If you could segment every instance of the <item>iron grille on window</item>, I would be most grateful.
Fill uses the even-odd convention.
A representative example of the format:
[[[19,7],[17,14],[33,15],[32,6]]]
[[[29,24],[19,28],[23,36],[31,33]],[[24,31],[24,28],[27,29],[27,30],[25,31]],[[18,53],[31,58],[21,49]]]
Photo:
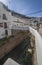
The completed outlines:
[[[4,26],[4,28],[7,28],[7,23],[5,21]]]
[[[5,35],[8,35],[8,31],[6,29],[5,31]]]
[[[3,14],[3,19],[6,20],[7,20],[6,16],[7,15]]]
[[[3,23],[0,23],[0,27],[3,27]]]

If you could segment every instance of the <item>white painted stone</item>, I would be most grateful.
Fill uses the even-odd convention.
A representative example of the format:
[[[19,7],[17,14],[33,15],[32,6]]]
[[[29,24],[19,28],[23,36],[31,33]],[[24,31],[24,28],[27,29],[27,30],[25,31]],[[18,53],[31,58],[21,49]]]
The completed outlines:
[[[20,65],[18,63],[10,58],[9,57],[3,65]]]

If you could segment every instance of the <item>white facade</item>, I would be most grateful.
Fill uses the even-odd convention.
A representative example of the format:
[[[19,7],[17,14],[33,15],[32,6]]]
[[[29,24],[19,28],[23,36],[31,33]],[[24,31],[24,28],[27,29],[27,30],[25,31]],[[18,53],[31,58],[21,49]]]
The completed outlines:
[[[2,3],[0,3],[0,38],[2,38],[6,36],[5,34],[5,30],[9,31],[8,32],[8,36],[12,35],[11,34],[11,31],[8,27],[9,26],[8,21],[9,23],[8,19],[6,20],[7,19],[3,19],[3,15],[4,13],[6,17],[6,14],[9,14],[4,8]],[[4,28],[4,23],[6,23],[7,24],[7,28]]]
[[[18,26],[23,27],[25,22],[26,25],[26,19],[25,21],[22,17],[22,20],[20,16],[20,18],[14,15],[13,17],[11,13],[13,12],[7,10],[7,7],[6,9],[4,4],[0,2],[0,38],[2,38],[6,36],[5,31],[6,29],[8,32],[8,36],[12,35],[11,34],[11,26],[16,27],[20,27]],[[7,24],[7,28],[4,28],[5,25],[3,24],[6,23]],[[6,19],[3,19],[3,14],[4,16]],[[24,23],[23,24],[23,22],[24,22]],[[27,21],[27,23],[28,23],[28,22]]]
[[[18,15],[20,14],[14,12],[14,13],[10,10],[2,3],[0,1],[0,32],[1,30],[0,34],[0,38],[7,36],[5,34],[5,30],[9,31],[8,32],[8,36],[12,35],[11,34],[11,29],[14,28],[16,29],[16,27],[26,27],[32,23],[33,27],[34,26],[34,22],[32,21],[36,20],[31,18],[33,17],[26,17],[22,15]],[[4,26],[5,22],[7,24],[7,28],[4,28],[5,24]],[[39,19],[37,18],[37,20],[41,20]],[[13,14],[12,15],[12,13],[13,13]],[[4,19],[3,20],[3,18],[4,18]],[[36,25],[36,24],[35,23],[35,25]],[[3,25],[3,26],[2,27],[2,25]],[[4,30],[4,31],[3,32],[3,30]]]

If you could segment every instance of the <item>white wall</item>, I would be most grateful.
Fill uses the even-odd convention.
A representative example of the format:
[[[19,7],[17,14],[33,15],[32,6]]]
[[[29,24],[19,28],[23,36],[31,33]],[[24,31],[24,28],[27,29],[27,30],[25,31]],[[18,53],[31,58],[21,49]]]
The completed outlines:
[[[4,38],[5,36],[5,29],[4,28],[0,28],[0,38]]]
[[[11,36],[11,29],[8,29],[8,36]]]

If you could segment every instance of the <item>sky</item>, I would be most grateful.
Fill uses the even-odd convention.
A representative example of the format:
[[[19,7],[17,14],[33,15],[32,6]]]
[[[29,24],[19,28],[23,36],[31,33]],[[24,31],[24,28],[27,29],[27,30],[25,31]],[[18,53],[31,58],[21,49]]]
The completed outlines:
[[[7,5],[9,9],[14,10],[14,11],[19,13],[22,14],[29,16],[39,17],[40,16],[41,18],[42,14],[42,0],[0,0],[2,2],[6,5]],[[41,12],[40,13],[40,11],[41,11]]]

